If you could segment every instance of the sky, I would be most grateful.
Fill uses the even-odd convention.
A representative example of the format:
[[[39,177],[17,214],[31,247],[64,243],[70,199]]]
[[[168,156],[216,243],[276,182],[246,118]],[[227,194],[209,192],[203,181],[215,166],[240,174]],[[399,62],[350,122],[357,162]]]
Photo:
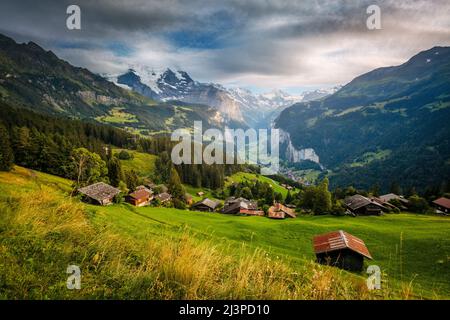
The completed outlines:
[[[186,71],[197,81],[212,82],[234,87],[244,87],[258,93],[281,88],[291,93],[348,83],[355,77],[376,68],[401,64],[417,53],[435,46],[450,46],[450,0],[314,0],[310,1],[290,0],[208,0],[167,0],[161,1],[147,0],[102,0],[96,1],[68,0],[55,1],[1,0],[0,5],[0,32],[14,38],[18,42],[33,41],[75,65],[85,67],[96,73],[107,74],[119,74],[134,65],[143,65],[159,70],[168,67]],[[81,30],[68,30],[66,26],[66,8],[73,3],[81,8]],[[370,14],[366,12],[369,5],[379,5],[381,12],[381,30],[369,30],[365,23]]]

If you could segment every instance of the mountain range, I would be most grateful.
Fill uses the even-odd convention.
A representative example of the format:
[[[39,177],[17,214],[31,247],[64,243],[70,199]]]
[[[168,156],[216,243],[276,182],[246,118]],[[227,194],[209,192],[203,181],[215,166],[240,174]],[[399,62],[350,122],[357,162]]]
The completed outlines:
[[[195,120],[203,121],[205,127],[267,127],[272,125],[281,130],[283,158],[289,162],[308,160],[318,163],[323,175],[328,175],[333,186],[353,186],[367,189],[375,185],[385,190],[395,181],[405,187],[436,185],[449,182],[450,174],[450,47],[435,47],[417,54],[402,65],[377,69],[357,77],[345,86],[305,93],[294,97],[281,91],[256,95],[247,90],[239,88],[226,88],[220,85],[195,81],[187,72],[168,69],[155,73],[151,69],[136,67],[118,76],[107,79],[84,68],[75,67],[33,42],[20,44],[0,34],[0,105],[32,110],[36,112],[104,123],[141,135],[164,134],[179,128],[191,128]]]
[[[134,66],[126,72],[119,75],[106,77],[119,86],[129,89],[150,98],[161,101],[169,101],[176,100],[188,103],[203,104],[216,108],[227,121],[232,120],[245,126],[267,128],[277,115],[285,108],[297,102],[319,99],[336,91],[339,87],[310,91],[297,95],[291,95],[281,90],[275,90],[262,94],[254,94],[245,88],[227,88],[217,83],[203,83],[195,80],[185,71],[178,70],[174,71],[170,67],[158,72],[146,66]]]
[[[45,50],[34,42],[19,44],[12,39],[0,34],[0,102],[15,107],[30,109],[38,112],[81,119],[87,121],[98,121],[116,126],[138,134],[161,133],[168,132],[181,127],[191,128],[194,120],[204,121],[204,127],[223,127],[225,123],[220,113],[215,109],[207,105],[189,104],[178,101],[157,101],[129,90],[123,89],[99,75],[95,74],[84,68],[74,67],[67,62],[57,57],[53,52]]]

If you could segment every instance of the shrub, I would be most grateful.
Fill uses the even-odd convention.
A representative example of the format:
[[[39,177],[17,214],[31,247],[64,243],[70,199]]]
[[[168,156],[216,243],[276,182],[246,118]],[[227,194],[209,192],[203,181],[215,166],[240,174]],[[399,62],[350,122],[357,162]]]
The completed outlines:
[[[129,152],[125,150],[121,150],[117,155],[117,157],[121,160],[129,160],[133,159],[133,154],[132,154]]]
[[[417,195],[413,195],[407,199],[409,200],[408,209],[411,210],[412,212],[421,213],[425,213],[428,211],[429,207],[428,202],[423,198]]]
[[[183,201],[176,198],[175,198],[172,200],[174,208],[181,209],[186,209],[186,203]]]

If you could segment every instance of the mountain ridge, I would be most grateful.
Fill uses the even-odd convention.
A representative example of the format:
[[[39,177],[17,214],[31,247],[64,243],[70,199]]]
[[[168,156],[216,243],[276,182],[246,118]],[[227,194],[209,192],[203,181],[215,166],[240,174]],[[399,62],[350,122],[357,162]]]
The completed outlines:
[[[249,90],[239,87],[227,88],[220,84],[214,83],[204,83],[193,80],[186,71],[179,70],[173,71],[170,67],[156,71],[150,67],[133,65],[126,72],[115,76],[107,76],[107,78],[121,86],[133,90],[150,98],[163,101],[172,100],[178,100],[190,103],[207,104],[219,110],[224,117],[252,127],[267,127],[282,110],[296,102],[323,98],[325,96],[335,91],[335,88],[328,90],[316,90],[297,95],[292,95],[277,89],[261,94],[254,94]]]
[[[191,128],[194,120],[205,122],[205,127],[223,127],[224,123],[216,110],[206,105],[190,104],[175,101],[159,102],[129,90],[120,87],[101,76],[93,73],[87,69],[73,66],[68,62],[58,58],[53,52],[47,51],[35,43],[31,42],[21,44],[6,36],[0,34],[0,101],[17,108],[23,108],[54,115],[61,115],[71,118],[87,119],[109,124],[139,134],[147,135],[153,132],[170,132],[178,128]]]
[[[419,53],[399,66],[379,68],[357,77],[335,93],[321,100],[296,104],[284,110],[275,121],[275,126],[288,132],[295,149],[313,148],[319,156],[322,164],[332,171],[330,178],[333,185],[355,184],[362,188],[370,187],[374,184],[382,185],[384,189],[388,188],[389,181],[401,180],[405,186],[418,186],[420,180],[424,186],[440,182],[450,177],[450,151],[449,142],[450,132],[448,124],[450,117],[450,47],[435,47]],[[354,164],[368,153],[386,153],[387,149],[389,156],[361,166]],[[379,172],[377,177],[374,172]]]

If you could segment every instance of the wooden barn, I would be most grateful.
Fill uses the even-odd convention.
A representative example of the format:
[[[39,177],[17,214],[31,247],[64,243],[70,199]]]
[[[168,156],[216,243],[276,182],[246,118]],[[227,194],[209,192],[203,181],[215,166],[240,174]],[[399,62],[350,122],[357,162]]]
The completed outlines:
[[[256,216],[264,216],[264,211],[258,209],[256,201],[251,201],[244,198],[237,198],[231,197],[226,200],[223,208],[222,213],[229,214],[236,214]]]
[[[409,204],[409,201],[402,196],[397,195],[393,193],[389,193],[389,194],[382,195],[378,197],[383,203],[388,203],[388,202],[393,200],[397,200],[401,203],[406,206]]]
[[[349,197],[345,198],[344,203],[348,210],[354,215],[381,215],[383,211],[389,211],[388,208],[377,202],[361,195],[354,195]]]
[[[196,203],[191,206],[191,209],[199,211],[209,212],[213,212],[216,208],[218,204],[218,203],[214,201],[207,198],[204,199]]]
[[[320,235],[314,236],[313,241],[313,245],[317,260],[318,263],[334,266],[351,271],[359,271],[363,270],[364,258],[373,259],[367,248],[364,241],[344,231],[340,230]]]
[[[172,196],[168,193],[167,192],[163,192],[155,196],[155,200],[156,199],[160,201],[160,203],[164,203],[171,200]]]
[[[437,199],[432,202],[433,207],[435,207],[438,212],[447,214],[450,213],[450,199],[444,197],[440,197],[442,198]]]
[[[120,190],[102,182],[100,182],[78,189],[78,191],[82,196],[84,200],[88,202],[93,204],[104,205],[108,205],[113,203],[114,197],[118,195],[121,191]]]
[[[274,206],[271,206],[268,211],[268,217],[274,219],[284,219],[288,217],[295,218],[296,218],[296,214],[294,210],[283,205],[279,203],[275,203]]]
[[[131,193],[126,197],[126,201],[135,206],[143,206],[148,205],[151,200],[153,199],[153,195],[152,191],[144,187],[145,188],[140,188],[135,191],[135,192]]]

